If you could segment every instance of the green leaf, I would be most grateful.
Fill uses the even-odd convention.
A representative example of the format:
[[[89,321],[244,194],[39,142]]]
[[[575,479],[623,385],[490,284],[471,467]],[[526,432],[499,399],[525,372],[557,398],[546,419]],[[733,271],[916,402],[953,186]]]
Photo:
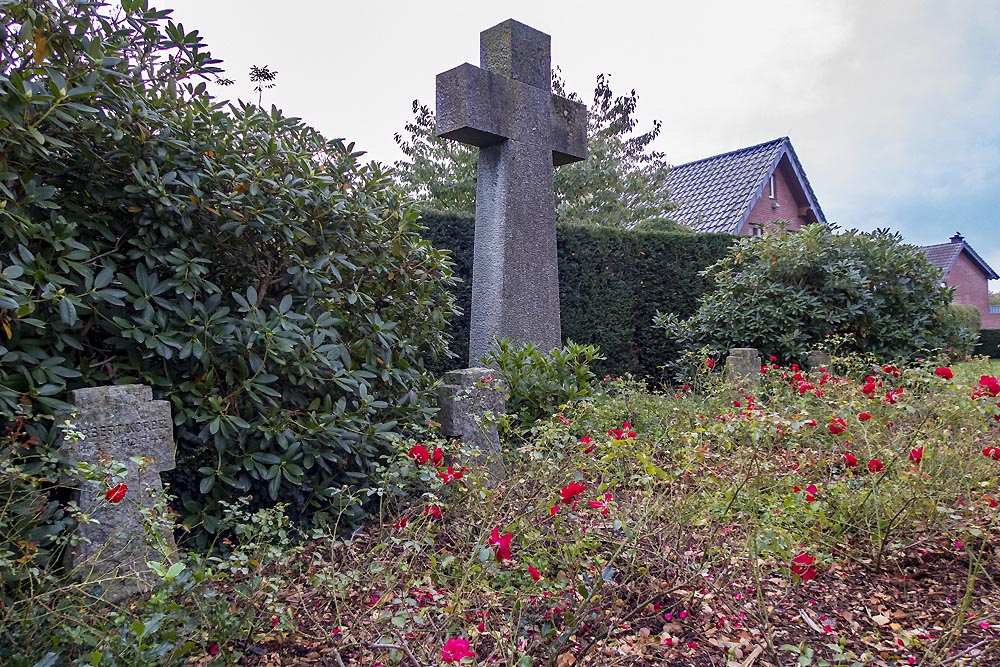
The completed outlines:
[[[56,652],[48,651],[41,659],[34,663],[33,667],[54,667],[58,662],[60,656]],[[100,659],[100,651],[95,651],[98,655],[98,659]],[[91,664],[99,664],[92,661]]]
[[[182,562],[174,562],[166,572],[166,577],[169,579],[174,579],[182,573],[186,567],[186,564]]]
[[[77,311],[71,299],[67,298],[62,298],[59,302],[59,310],[60,320],[68,326],[72,326],[76,324],[77,320]]]

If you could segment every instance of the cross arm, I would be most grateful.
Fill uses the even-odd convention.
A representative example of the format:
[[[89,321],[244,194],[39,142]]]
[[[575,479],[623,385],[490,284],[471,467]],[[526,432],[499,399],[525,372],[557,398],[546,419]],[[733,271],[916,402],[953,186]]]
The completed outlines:
[[[509,139],[523,141],[541,146],[553,152],[553,164],[557,166],[586,159],[586,105],[555,95],[550,92],[466,63],[436,76],[437,135],[482,148]]]
[[[499,78],[487,71],[466,63],[436,76],[436,116],[438,136],[478,147],[484,147],[498,143],[510,137],[510,130],[499,116],[507,91],[494,89],[499,82]]]

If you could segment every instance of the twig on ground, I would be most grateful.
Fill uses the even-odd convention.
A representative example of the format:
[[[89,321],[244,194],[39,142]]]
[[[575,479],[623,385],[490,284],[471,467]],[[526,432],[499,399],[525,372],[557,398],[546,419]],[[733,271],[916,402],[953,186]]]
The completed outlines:
[[[376,649],[391,649],[404,651],[408,658],[418,667],[424,667],[422,663],[415,657],[409,648],[404,644],[374,643],[369,646]]]

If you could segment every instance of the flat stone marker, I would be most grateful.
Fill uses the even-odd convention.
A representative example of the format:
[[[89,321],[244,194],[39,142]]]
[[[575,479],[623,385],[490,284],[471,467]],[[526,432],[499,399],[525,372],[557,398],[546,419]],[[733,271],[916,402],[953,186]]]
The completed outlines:
[[[561,346],[561,334],[555,224],[554,167],[586,158],[586,106],[551,93],[551,55],[550,36],[511,19],[480,33],[480,68],[467,63],[436,76],[437,135],[479,147],[470,334],[469,366],[479,366],[496,339],[508,338],[517,343],[534,342],[543,352]]]
[[[732,348],[725,362],[725,375],[726,379],[748,381],[755,386],[760,384],[761,359],[758,350],[754,348]]]
[[[65,564],[68,571],[77,570],[87,581],[101,581],[107,596],[117,598],[143,587],[150,574],[147,561],[166,562],[176,548],[171,531],[164,530],[163,537],[164,554],[149,543],[141,514],[154,508],[151,496],[161,497],[163,489],[160,473],[174,468],[175,451],[170,404],[163,400],[153,400],[151,388],[144,385],[117,385],[81,389],[70,392],[70,401],[75,407],[75,417],[65,414],[58,416],[59,423],[68,418],[75,429],[86,436],[81,440],[64,440],[63,450],[71,460],[97,464],[110,458],[124,465],[127,471],[124,483],[129,487],[120,502],[112,503],[104,497],[109,484],[101,480],[78,483],[80,509],[99,523],[83,523],[78,528],[79,543],[67,551]]]
[[[821,368],[829,368],[832,362],[831,356],[826,352],[818,350],[812,350],[807,353],[807,365],[810,370],[817,370]]]

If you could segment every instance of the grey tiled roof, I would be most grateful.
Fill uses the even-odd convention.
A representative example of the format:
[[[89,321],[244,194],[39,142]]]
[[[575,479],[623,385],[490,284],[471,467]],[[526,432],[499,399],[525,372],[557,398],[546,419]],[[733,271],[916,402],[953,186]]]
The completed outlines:
[[[936,268],[941,269],[946,276],[955,262],[965,244],[960,243],[946,243],[926,246],[921,247],[930,263]]]
[[[670,196],[681,205],[671,213],[671,218],[700,232],[736,233],[745,221],[762,192],[765,184],[782,158],[786,155],[819,222],[826,222],[822,211],[788,138],[782,137],[768,142],[672,167],[665,182]]]
[[[996,280],[1000,277],[966,242],[960,241],[924,246],[920,248],[933,266],[942,270],[946,276],[948,275],[963,250],[967,252],[972,260],[979,266],[988,279]]]

